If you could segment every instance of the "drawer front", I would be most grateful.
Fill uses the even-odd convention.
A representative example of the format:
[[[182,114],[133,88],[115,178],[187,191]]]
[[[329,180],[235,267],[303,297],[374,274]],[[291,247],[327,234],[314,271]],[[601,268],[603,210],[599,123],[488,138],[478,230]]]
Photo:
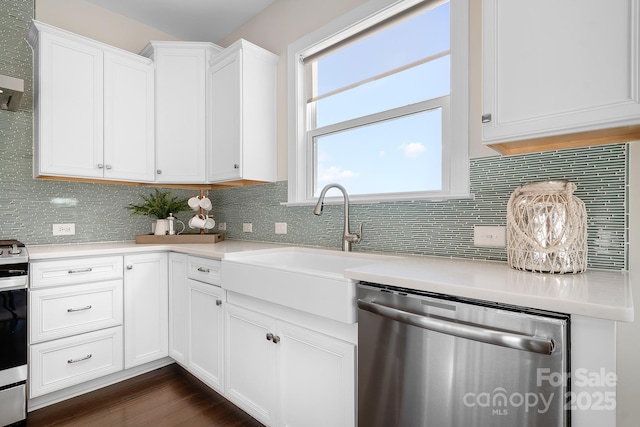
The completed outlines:
[[[122,256],[114,256],[112,257],[78,258],[51,261],[31,262],[30,274],[31,288],[37,288],[84,283],[123,278],[123,260]]]
[[[199,281],[206,283],[217,285],[221,285],[220,274],[221,261],[218,260],[188,256],[188,262],[187,277]]]
[[[123,320],[123,279],[88,284],[31,290],[29,301],[30,325],[30,342],[35,343],[64,337],[106,328],[121,325]]]
[[[29,393],[31,398],[39,396],[113,373],[123,370],[123,336],[121,326],[30,346],[30,360]]]

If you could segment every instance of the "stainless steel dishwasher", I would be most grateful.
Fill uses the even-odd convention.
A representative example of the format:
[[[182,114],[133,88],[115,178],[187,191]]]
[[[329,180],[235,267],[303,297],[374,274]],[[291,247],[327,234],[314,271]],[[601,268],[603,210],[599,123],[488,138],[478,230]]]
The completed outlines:
[[[564,407],[569,385],[566,374],[569,370],[569,317],[563,314],[371,284],[362,282],[358,288],[358,425],[362,427],[473,427],[502,426],[534,427],[570,426],[569,413]]]

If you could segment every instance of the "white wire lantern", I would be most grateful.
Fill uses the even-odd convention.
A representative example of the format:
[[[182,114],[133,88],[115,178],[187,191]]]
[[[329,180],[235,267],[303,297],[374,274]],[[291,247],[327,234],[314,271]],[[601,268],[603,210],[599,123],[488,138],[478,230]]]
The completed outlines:
[[[577,189],[574,183],[556,180],[530,183],[517,188],[510,197],[507,208],[507,256],[509,265],[516,269],[536,272],[557,273],[577,273],[585,271],[587,266],[587,236],[586,209],[584,203],[572,193]]]

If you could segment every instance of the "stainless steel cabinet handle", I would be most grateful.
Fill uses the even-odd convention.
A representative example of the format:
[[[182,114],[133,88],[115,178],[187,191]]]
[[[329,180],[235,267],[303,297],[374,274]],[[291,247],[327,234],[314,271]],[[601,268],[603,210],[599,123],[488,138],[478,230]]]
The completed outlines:
[[[268,333],[266,334],[266,338],[268,341],[272,341],[274,339],[274,335],[272,333]]]
[[[484,123],[490,123],[492,120],[492,115],[489,113],[485,114],[483,114],[481,118],[481,122]]]
[[[162,170],[158,169],[156,172],[158,175],[161,174],[162,174]]]
[[[131,270],[133,269],[133,265],[127,265],[126,268],[127,270]]]
[[[109,164],[108,164],[104,167],[109,170],[110,169],[113,167]]]
[[[102,169],[104,167],[103,164],[100,163],[97,165],[98,169]]]
[[[222,300],[218,299],[216,301],[216,305],[219,306],[223,305],[222,304]]]
[[[210,271],[210,269],[201,267],[198,267],[197,271],[207,273],[211,272]]]
[[[494,329],[480,325],[462,324],[428,316],[415,314],[369,301],[358,299],[359,308],[390,319],[429,330],[467,339],[520,350],[547,355],[553,352],[555,346],[553,340],[542,337],[535,337]]]
[[[81,269],[74,269],[68,270],[68,274],[73,274],[91,272],[92,270],[92,268],[85,268]]]
[[[92,358],[92,354],[89,354],[81,358],[75,359],[68,359],[67,362],[69,364],[77,363],[81,361],[87,360],[91,358]]]
[[[280,337],[276,335],[274,335],[272,340],[274,344],[276,344],[280,342]]]
[[[239,169],[239,164],[234,164],[233,167],[234,165],[234,169]]]
[[[92,308],[92,305],[87,305],[87,306],[79,308],[71,308],[67,309],[67,312],[71,313],[72,312],[76,312],[88,310]]]

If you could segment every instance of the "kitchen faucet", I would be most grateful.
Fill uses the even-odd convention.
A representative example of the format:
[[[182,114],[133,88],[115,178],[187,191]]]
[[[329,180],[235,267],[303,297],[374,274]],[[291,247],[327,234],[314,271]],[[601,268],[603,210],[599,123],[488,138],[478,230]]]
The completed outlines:
[[[323,212],[325,193],[331,188],[336,188],[342,192],[344,200],[344,228],[342,240],[342,251],[351,251],[351,247],[352,243],[359,243],[362,238],[362,224],[360,224],[358,233],[351,233],[349,230],[349,198],[346,189],[341,185],[333,183],[334,184],[329,184],[324,187],[321,192],[317,203],[313,211],[314,215],[320,216]]]

